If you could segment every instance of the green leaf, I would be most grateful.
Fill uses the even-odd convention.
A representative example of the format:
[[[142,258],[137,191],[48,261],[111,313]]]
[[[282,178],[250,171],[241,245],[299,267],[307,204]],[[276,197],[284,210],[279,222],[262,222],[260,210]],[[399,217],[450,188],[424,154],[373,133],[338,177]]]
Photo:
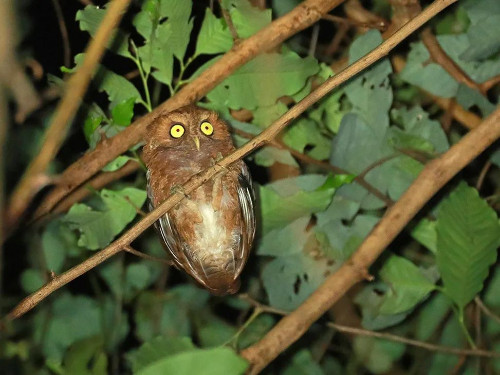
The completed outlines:
[[[273,229],[264,235],[261,240],[257,249],[257,254],[261,255],[282,256],[300,253],[303,249],[309,235],[306,230],[310,220],[310,216],[304,216],[292,222],[288,225],[282,228]]]
[[[104,91],[108,96],[109,101],[112,103],[112,106],[116,106],[133,98],[135,103],[141,100],[141,95],[135,86],[128,80],[124,77],[113,72],[101,66],[96,76],[95,81],[98,82],[98,88],[100,92]]]
[[[238,340],[238,347],[240,350],[250,346],[258,341],[274,326],[275,320],[271,315],[265,314],[261,314],[242,332]]]
[[[371,337],[355,336],[353,347],[357,357],[370,372],[376,374],[390,372],[394,362],[398,360],[405,352],[405,345],[401,343],[388,341]]]
[[[324,373],[318,363],[314,361],[310,351],[306,349],[302,349],[293,356],[292,360],[288,364],[284,370],[282,375],[323,375]]]
[[[236,29],[239,38],[248,38],[264,27],[271,23],[272,15],[272,11],[269,9],[260,9],[254,6],[247,0],[223,0],[223,7],[228,10],[232,21]]]
[[[165,357],[135,373],[139,375],[174,374],[179,375],[190,375],[194,374],[215,375],[223,374],[232,375],[243,374],[248,366],[248,363],[228,348],[213,348],[215,349],[183,351],[184,352]]]
[[[428,51],[422,43],[414,43],[408,57],[407,63],[400,75],[402,79],[419,87],[435,95],[447,98],[456,96],[460,84],[456,81],[437,63],[429,62],[430,56]],[[467,35],[462,34],[460,35],[441,35],[437,37],[439,44],[450,58],[474,81],[481,83],[499,74],[500,74],[500,59],[489,59],[482,61],[467,61],[463,59],[461,55],[465,52],[469,44]]]
[[[312,157],[321,160],[327,159],[330,154],[331,141],[322,134],[317,124],[313,120],[305,119],[300,119],[293,124],[292,126],[288,127],[282,139],[290,147],[302,153],[306,153]],[[306,152],[304,151],[307,146],[313,147]]]
[[[462,182],[442,203],[440,207],[437,224],[437,262],[444,284],[445,291],[462,310],[482,288],[490,267],[496,260],[497,255],[496,250],[500,242],[500,225],[495,211],[483,200],[475,189]]]
[[[356,77],[345,86],[345,93],[353,105],[352,112],[359,114],[373,129],[383,135],[384,131],[389,125],[389,119],[388,112],[391,107],[393,96],[389,76],[392,72],[392,68],[389,60],[385,58],[371,67],[362,74]],[[370,30],[354,41],[349,50],[349,64],[351,64],[378,46],[383,40],[381,34],[376,30]]]
[[[237,332],[237,328],[208,311],[197,318],[196,326],[197,336],[199,339],[200,346],[205,347],[211,347],[220,346],[232,339]]]
[[[434,284],[427,278],[423,274],[412,262],[402,257],[392,255],[386,261],[380,272],[380,278],[390,285],[390,290],[386,293],[385,298],[379,309],[381,314],[397,314],[411,309],[425,298],[430,292],[436,288]]]
[[[418,224],[413,229],[411,233],[412,237],[428,249],[433,253],[436,254],[437,250],[437,240],[436,221],[432,221],[425,219],[420,220]]]
[[[129,357],[132,367],[133,373],[137,373],[152,364],[166,357],[187,351],[193,350],[195,347],[189,337],[170,338],[165,336],[160,336],[146,342],[134,353]]]
[[[41,346],[43,354],[47,357],[61,360],[66,349],[74,343],[82,339],[98,335],[102,332],[101,319],[101,311],[97,302],[88,297],[82,296],[72,296],[68,292],[60,295],[54,300],[49,309],[43,309],[38,312],[33,321],[35,329],[33,336],[33,340]],[[85,317],[85,323],[82,325],[82,317]]]
[[[420,309],[420,314],[418,314],[415,331],[416,338],[423,341],[427,341],[438,331],[440,326],[449,313],[452,307],[450,299],[441,293],[434,293],[424,305]]]
[[[332,262],[325,257],[321,257],[321,251],[318,251],[319,255],[314,258],[308,254],[302,253],[279,257],[266,264],[262,272],[262,279],[264,287],[268,295],[270,305],[276,308],[288,311],[292,311],[300,305],[324,280],[329,274],[333,273],[336,267],[332,267]]]
[[[290,51],[284,54],[272,53],[259,55],[239,69],[220,84],[207,95],[209,100],[236,109],[244,108],[253,109],[262,106],[269,106],[273,104],[281,97],[285,95],[292,95],[299,91],[306,83],[307,78],[318,72],[319,67],[317,61],[310,56],[303,59],[293,52]]]
[[[124,155],[120,155],[122,156],[119,156],[102,168],[102,171],[106,172],[110,172],[118,170],[124,166],[127,162],[131,160],[135,160],[134,158]]]
[[[104,351],[103,339],[100,335],[84,339],[83,339],[72,344],[65,355],[64,362],[64,370],[66,374],[91,375],[103,375],[107,374],[107,368],[108,362],[106,354]]]
[[[356,295],[354,302],[360,307],[362,314],[362,326],[367,329],[372,330],[379,330],[399,324],[406,318],[411,311],[409,310],[396,314],[382,314],[379,309],[385,300],[385,293],[387,293],[389,289],[388,285],[381,282],[377,282],[366,286]]]
[[[189,42],[193,23],[190,18],[192,2],[183,0],[149,0],[144,2],[141,12],[134,18],[133,23],[137,30],[144,38],[145,42],[144,46],[139,47],[138,52],[144,69],[148,74],[153,66],[156,70],[152,73],[156,79],[166,84],[170,84],[172,79],[172,73],[174,61],[174,55],[178,60],[183,61],[186,49]]]
[[[137,299],[134,315],[134,320],[136,328],[135,334],[141,341],[148,341],[160,334],[170,338],[191,335],[192,328],[190,320],[185,318],[190,314],[199,311],[206,303],[209,297],[209,293],[194,286],[195,285],[184,284],[171,288],[168,293],[160,294],[156,292],[142,292]]]
[[[98,29],[104,17],[107,10],[93,5],[88,5],[82,10],[77,11],[75,20],[79,22],[79,26],[82,31],[88,31],[92,37],[94,36]],[[108,41],[107,47],[111,49],[114,52],[125,57],[131,57],[130,53],[128,50],[128,43],[129,35],[118,29],[113,37]]]
[[[81,254],[81,249],[77,244],[78,239],[75,233],[60,219],[57,219],[50,222],[45,229],[42,235],[42,247],[45,261],[48,269],[58,274],[62,269],[67,255],[73,256]]]
[[[476,60],[483,60],[497,53],[500,49],[500,39],[496,36],[500,35],[500,6],[497,0],[485,0],[481,1],[464,1],[463,6],[470,21],[470,25],[467,31],[468,48],[459,56],[467,61]]]
[[[216,18],[213,14],[210,8],[206,8],[205,15],[196,44],[195,55],[206,54],[215,54],[228,51],[232,47],[233,43],[231,34],[223,19]]]
[[[23,271],[21,275],[20,282],[23,289],[26,293],[32,293],[42,287],[45,283],[45,281],[40,270],[29,268]]]
[[[303,175],[298,177],[288,179],[284,179],[268,185],[260,187],[260,199],[262,215],[262,220],[263,234],[274,228],[281,227],[305,215],[325,210],[328,206],[337,188],[352,181],[352,176],[342,175],[331,176],[327,178],[319,175]]]
[[[125,126],[130,125],[132,118],[134,114],[133,111],[136,98],[132,97],[120,103],[113,107],[111,111],[112,117],[113,122],[118,125]]]
[[[96,250],[104,247],[110,243],[114,237],[122,231],[129,222],[133,220],[137,213],[136,208],[141,208],[146,199],[146,192],[142,190],[134,188],[125,188],[118,191],[114,191],[103,189],[100,194],[102,201],[104,205],[104,209],[100,211],[95,210],[88,206],[80,203],[74,204],[64,218],[64,221],[69,224],[71,228],[77,230],[80,234],[78,245],[85,247],[91,250]]]

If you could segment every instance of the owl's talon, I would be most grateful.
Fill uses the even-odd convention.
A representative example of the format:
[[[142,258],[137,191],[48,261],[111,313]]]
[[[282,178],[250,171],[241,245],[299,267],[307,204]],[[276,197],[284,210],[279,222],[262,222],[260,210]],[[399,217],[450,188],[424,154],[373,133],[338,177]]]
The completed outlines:
[[[184,187],[181,185],[175,185],[171,187],[170,192],[171,195],[174,195],[178,193],[182,194],[183,196],[187,198],[189,197],[185,191]]]

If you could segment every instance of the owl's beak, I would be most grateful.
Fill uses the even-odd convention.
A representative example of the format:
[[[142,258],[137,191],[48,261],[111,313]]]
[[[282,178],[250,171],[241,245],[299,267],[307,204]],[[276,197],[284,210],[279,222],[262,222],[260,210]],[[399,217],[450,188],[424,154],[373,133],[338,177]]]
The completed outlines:
[[[198,137],[196,136],[194,136],[192,137],[198,151],[200,150],[200,141]]]

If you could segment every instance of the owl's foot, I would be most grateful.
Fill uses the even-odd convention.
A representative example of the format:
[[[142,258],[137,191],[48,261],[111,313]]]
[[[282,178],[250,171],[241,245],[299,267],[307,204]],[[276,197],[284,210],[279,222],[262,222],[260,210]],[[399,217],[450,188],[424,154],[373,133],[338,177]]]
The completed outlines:
[[[184,187],[181,185],[173,185],[170,190],[170,194],[173,195],[179,193],[183,195],[184,197],[189,198],[188,194],[185,191]]]

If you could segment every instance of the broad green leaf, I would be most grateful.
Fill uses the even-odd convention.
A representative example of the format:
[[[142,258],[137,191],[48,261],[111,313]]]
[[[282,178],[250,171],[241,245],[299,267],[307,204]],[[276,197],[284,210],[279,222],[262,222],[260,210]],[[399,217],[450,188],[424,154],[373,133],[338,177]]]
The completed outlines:
[[[83,339],[71,345],[64,357],[64,371],[69,374],[88,375],[103,375],[107,374],[107,370],[108,362],[106,354],[104,350],[104,344],[102,336],[97,336]]]
[[[272,328],[275,323],[275,319],[271,315],[267,314],[261,314],[253,321],[250,324],[241,334],[238,339],[238,347],[240,350],[250,346],[258,341]]]
[[[135,159],[125,155],[120,155],[122,156],[119,156],[102,168],[102,171],[106,172],[110,172],[115,171],[119,169],[124,166],[127,162],[131,160],[135,160]]]
[[[310,56],[303,59],[293,52],[288,52],[284,54],[272,53],[260,55],[246,64],[235,72],[220,84],[207,95],[208,99],[235,109],[243,108],[254,109],[260,106],[269,106],[273,104],[281,97],[285,95],[292,95],[299,91],[306,83],[307,78],[317,73],[319,68],[316,60]]]
[[[146,367],[134,374],[141,375],[171,374],[182,375],[190,375],[194,374],[215,375],[223,374],[232,375],[244,374],[248,364],[245,360],[228,348],[221,347],[212,349],[186,351],[165,357]]]
[[[262,224],[264,233],[272,229],[284,226],[300,217],[317,212],[325,210],[328,206],[337,188],[352,181],[352,176],[343,175],[331,176],[327,178],[325,176],[309,175],[303,175],[299,177],[281,180],[274,183],[260,187],[260,196],[262,216]]]
[[[112,117],[113,122],[118,125],[125,126],[130,125],[132,118],[134,114],[133,111],[136,98],[132,97],[120,103],[113,107],[111,111]]]
[[[41,345],[42,351],[46,357],[61,360],[66,349],[71,345],[79,340],[100,334],[102,330],[101,319],[101,311],[97,302],[89,297],[81,296],[73,296],[68,293],[62,293],[52,302],[51,307],[40,310],[34,318],[33,324],[36,328],[32,340]],[[82,317],[85,317],[85,323],[82,325]]]
[[[425,219],[420,220],[418,224],[414,227],[411,233],[412,237],[428,249],[433,253],[436,254],[437,250],[437,240],[436,221],[432,221]]]
[[[146,342],[134,353],[129,357],[132,367],[133,372],[136,373],[144,369],[148,366],[165,357],[195,349],[195,347],[189,337],[184,337],[172,338],[165,336],[159,336]]]
[[[436,288],[434,284],[427,278],[421,272],[412,262],[400,256],[392,255],[386,261],[380,272],[380,276],[390,287],[379,310],[381,314],[396,314],[404,312],[411,309],[425,298],[430,292]]]
[[[235,27],[239,38],[248,38],[270,23],[272,18],[272,11],[269,9],[260,9],[254,6],[247,0],[223,0],[223,5],[228,11]]]
[[[223,19],[215,17],[210,9],[211,8],[206,8],[205,15],[199,34],[196,45],[195,55],[206,54],[216,54],[228,51],[232,47],[233,43],[231,34]]]
[[[79,255],[82,249],[77,244],[78,239],[75,233],[60,219],[50,221],[42,235],[42,247],[45,261],[48,269],[58,274],[62,269],[67,255],[72,256]]]
[[[487,97],[482,94],[478,91],[460,82],[456,95],[456,99],[457,103],[465,109],[478,108],[483,117],[487,117],[496,107],[496,105],[490,102]]]
[[[390,63],[387,58],[375,64],[362,74],[356,77],[347,84],[344,89],[345,93],[353,105],[352,112],[359,114],[372,129],[383,135],[386,129],[389,125],[389,119],[388,112],[391,107],[393,98],[392,89],[389,80],[389,76],[392,72],[392,68]],[[376,30],[371,30],[355,40],[351,45],[349,51],[349,64],[351,64],[378,46],[383,40],[381,34]]]
[[[441,293],[435,293],[425,303],[421,308],[420,312],[416,318],[417,320],[415,330],[415,335],[418,340],[428,341],[438,330],[440,326],[449,313],[452,307],[451,300]]]
[[[300,119],[289,127],[287,129],[282,139],[290,147],[302,153],[306,153],[312,157],[320,160],[327,159],[330,154],[331,140],[323,135],[317,124],[313,120],[305,119]],[[305,152],[307,146],[311,147],[313,148]]]
[[[462,310],[483,287],[483,283],[488,275],[490,266],[497,260],[497,248],[500,243],[500,224],[494,210],[481,198],[475,189],[463,182],[441,203],[437,223],[437,262],[444,284],[445,291]]]
[[[135,103],[141,100],[141,95],[135,86],[128,80],[124,77],[113,72],[101,66],[96,76],[95,82],[98,82],[98,88],[100,92],[104,91],[108,96],[109,100],[115,107],[121,103],[134,99]]]
[[[282,375],[324,375],[323,371],[317,362],[313,359],[310,351],[306,349],[302,349],[295,354],[292,359],[285,368]]]
[[[401,343],[388,341],[370,337],[358,336],[354,338],[354,343],[353,347],[359,361],[361,361],[366,368],[372,373],[376,374],[390,372],[394,362],[398,360],[405,352],[405,345]]]
[[[262,280],[269,299],[270,305],[276,308],[288,311],[291,311],[298,307],[324,280],[329,275],[334,272],[339,265],[335,266],[327,258],[321,256],[321,251],[318,251],[319,255],[314,258],[311,255],[304,252],[288,256],[281,256],[273,260],[264,266],[262,273]]]
[[[237,328],[219,317],[207,311],[201,314],[195,321],[196,327],[196,335],[199,340],[199,345],[206,348],[219,346],[223,345],[231,340],[237,332]]]
[[[36,269],[28,268],[23,271],[20,278],[20,282],[23,289],[26,293],[32,293],[42,287],[46,282],[41,271]]]
[[[381,282],[373,283],[364,287],[356,296],[354,302],[360,307],[362,314],[362,326],[367,329],[372,330],[379,330],[399,324],[406,318],[411,311],[407,311],[396,314],[384,314],[380,313],[380,306],[384,303],[385,297],[385,293],[387,293],[389,289],[387,285]]]
[[[430,57],[429,52],[423,44],[420,42],[413,45],[408,57],[407,63],[400,75],[402,79],[419,87],[435,95],[448,98],[456,96],[459,85],[440,65],[429,61]],[[446,53],[474,81],[481,83],[499,74],[500,74],[500,60],[496,59],[489,59],[482,61],[465,61],[461,56],[466,50],[469,44],[467,35],[462,34],[460,35],[441,35],[437,37],[438,42]]]
[[[138,48],[139,56],[146,73],[150,72],[152,67],[156,69],[152,74],[156,79],[163,83],[170,84],[172,79],[172,73],[174,61],[174,55],[178,60],[183,61],[186,49],[189,42],[191,31],[193,26],[193,22],[190,18],[192,2],[183,0],[149,0],[143,3],[142,11],[133,19],[134,25],[138,31],[145,39],[145,44]]]
[[[79,22],[79,26],[82,31],[88,31],[92,37],[94,36],[98,29],[105,15],[107,10],[93,5],[88,5],[82,10],[77,11],[75,20]],[[128,43],[129,35],[119,29],[115,31],[115,35],[109,41],[107,46],[114,52],[120,55],[127,57],[131,56],[128,50]]]
[[[464,8],[470,21],[470,25],[467,31],[468,45],[467,49],[459,56],[466,61],[477,60],[483,60],[497,53],[500,49],[500,41],[498,37],[500,34],[500,5],[498,1],[492,0],[472,1],[470,0],[463,3]]]
[[[64,218],[64,221],[80,233],[78,244],[91,250],[96,250],[104,247],[109,244],[116,235],[120,233],[131,220],[133,220],[137,213],[136,209],[142,207],[146,199],[146,192],[135,188],[125,188],[118,191],[114,191],[103,189],[100,194],[105,209],[99,211],[95,210],[88,206],[80,203],[74,204]]]
[[[137,300],[134,313],[135,333],[138,338],[143,341],[148,341],[160,334],[170,338],[191,335],[192,329],[190,320],[185,318],[190,314],[199,311],[206,303],[209,297],[209,293],[190,284],[183,284],[176,287],[171,288],[169,292],[160,294],[155,292],[144,292],[140,294]]]
[[[261,255],[280,256],[284,256],[299,253],[302,251],[309,235],[306,229],[310,221],[310,216],[304,216],[281,228],[274,229],[265,234],[262,238],[257,249],[257,254]]]
[[[440,338],[439,343],[444,346],[459,348],[463,348],[465,339],[464,340],[463,332],[455,316],[452,315],[446,322]],[[440,375],[452,372],[454,368],[458,365],[461,360],[455,355],[440,353],[435,353],[429,361],[430,363],[426,373],[430,375]]]

